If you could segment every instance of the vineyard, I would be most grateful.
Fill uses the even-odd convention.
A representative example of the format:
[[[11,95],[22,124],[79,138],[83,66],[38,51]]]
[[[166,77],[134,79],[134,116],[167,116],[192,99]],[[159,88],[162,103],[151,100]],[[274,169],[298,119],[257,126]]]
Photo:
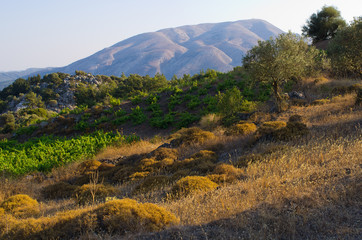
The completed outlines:
[[[138,140],[139,139],[136,135],[124,136],[117,132],[117,133],[98,131],[97,132],[87,135],[80,136],[70,139],[51,136],[45,136],[30,140],[24,143],[20,143],[15,140],[4,140],[0,141],[0,172],[4,172],[13,175],[20,175],[36,171],[49,172],[52,168],[57,167],[92,156],[105,147],[114,144],[127,144]]]

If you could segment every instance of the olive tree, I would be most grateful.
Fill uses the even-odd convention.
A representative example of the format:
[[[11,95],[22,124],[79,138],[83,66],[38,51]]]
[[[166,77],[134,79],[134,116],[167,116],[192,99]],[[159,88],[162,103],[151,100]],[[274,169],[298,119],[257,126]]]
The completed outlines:
[[[282,111],[282,104],[281,85],[291,79],[299,79],[311,72],[311,70],[315,68],[315,60],[318,55],[318,51],[313,47],[309,47],[304,39],[290,32],[288,33],[279,35],[277,38],[264,41],[259,41],[258,45],[249,50],[243,60],[243,65],[245,69],[254,81],[265,82],[271,84],[278,111]]]
[[[361,50],[362,42],[362,18],[360,17],[354,20],[349,26],[339,31],[331,41],[327,49],[328,55],[331,59],[331,63],[333,72],[337,75],[348,77],[362,77],[362,48]]]

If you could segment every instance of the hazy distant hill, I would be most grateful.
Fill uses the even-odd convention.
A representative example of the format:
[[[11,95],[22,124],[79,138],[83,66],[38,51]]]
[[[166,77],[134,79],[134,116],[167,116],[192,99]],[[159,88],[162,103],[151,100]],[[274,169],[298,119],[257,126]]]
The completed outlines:
[[[23,77],[26,77],[30,75],[37,74],[38,72],[51,71],[52,68],[31,68],[21,71],[14,71],[4,72],[0,72],[0,90],[1,90],[5,87],[11,84],[15,79]]]
[[[81,70],[94,74],[113,75],[120,76],[123,72],[127,75],[132,74],[149,75],[153,76],[158,72],[163,73],[169,80],[174,74],[181,76],[184,74],[194,74],[200,72],[200,70],[209,68],[224,72],[230,70],[234,67],[240,65],[243,55],[260,40],[266,40],[283,32],[282,30],[263,20],[255,19],[231,22],[207,24],[203,24],[166,29],[155,32],[141,34],[122,41],[110,47],[104,49],[86,58],[82,59],[62,68],[57,68],[47,69],[38,73],[43,74],[58,71],[68,73],[74,73],[75,70]],[[37,72],[32,72],[31,74],[36,74]]]

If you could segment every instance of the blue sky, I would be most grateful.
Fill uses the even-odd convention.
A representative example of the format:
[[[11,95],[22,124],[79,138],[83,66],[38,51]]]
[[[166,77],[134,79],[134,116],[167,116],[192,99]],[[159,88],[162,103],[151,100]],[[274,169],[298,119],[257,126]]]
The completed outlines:
[[[341,12],[343,18],[349,22],[355,17],[361,15],[362,1],[357,0],[266,0],[139,0],[0,0],[0,71],[22,70],[32,67],[58,67],[67,65],[127,38],[141,33],[156,31],[164,28],[203,23],[211,23],[240,20],[254,18],[264,19],[285,31],[290,30],[299,34],[302,27],[311,14],[321,9],[323,5],[332,5],[337,7]]]

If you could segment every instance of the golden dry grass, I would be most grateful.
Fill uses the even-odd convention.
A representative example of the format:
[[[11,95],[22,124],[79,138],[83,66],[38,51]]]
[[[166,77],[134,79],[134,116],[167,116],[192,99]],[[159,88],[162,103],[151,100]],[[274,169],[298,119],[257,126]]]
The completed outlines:
[[[103,150],[97,154],[94,158],[94,160],[110,159],[114,159],[123,156],[130,156],[135,154],[139,154],[148,153],[156,149],[160,144],[159,142],[147,141],[143,140],[138,142],[120,147],[112,146],[113,147],[108,147]]]
[[[242,214],[251,211],[260,211],[269,219],[275,218],[283,224],[289,224],[296,221],[295,217],[308,219],[312,218],[311,213],[315,210],[319,215],[324,213],[318,211],[331,201],[337,201],[336,205],[329,206],[334,211],[344,211],[338,208],[338,204],[356,204],[356,201],[361,200],[360,196],[352,196],[361,190],[361,176],[360,157],[362,153],[362,134],[360,130],[357,135],[349,139],[341,138],[336,141],[329,139],[313,141],[301,146],[290,146],[289,150],[279,155],[271,155],[263,161],[250,165],[244,170],[245,180],[236,183],[207,194],[196,195],[177,201],[167,203],[163,205],[179,217],[183,226],[193,225],[197,226],[224,219],[233,218],[229,221],[239,221],[239,227],[249,227],[250,235],[259,236],[260,232],[253,229],[255,223],[249,221],[247,217]],[[326,215],[318,222],[325,225],[315,227],[320,228],[328,226],[330,231],[337,226],[329,220]],[[272,226],[266,225],[262,232],[269,234],[276,238],[277,234],[283,235],[283,232],[273,233]],[[296,212],[289,216],[282,216],[286,219],[279,219],[277,214],[281,215],[285,209]],[[292,236],[298,230],[289,225],[287,236]],[[271,211],[264,206],[273,206],[275,210]],[[187,228],[179,230],[188,234]]]

